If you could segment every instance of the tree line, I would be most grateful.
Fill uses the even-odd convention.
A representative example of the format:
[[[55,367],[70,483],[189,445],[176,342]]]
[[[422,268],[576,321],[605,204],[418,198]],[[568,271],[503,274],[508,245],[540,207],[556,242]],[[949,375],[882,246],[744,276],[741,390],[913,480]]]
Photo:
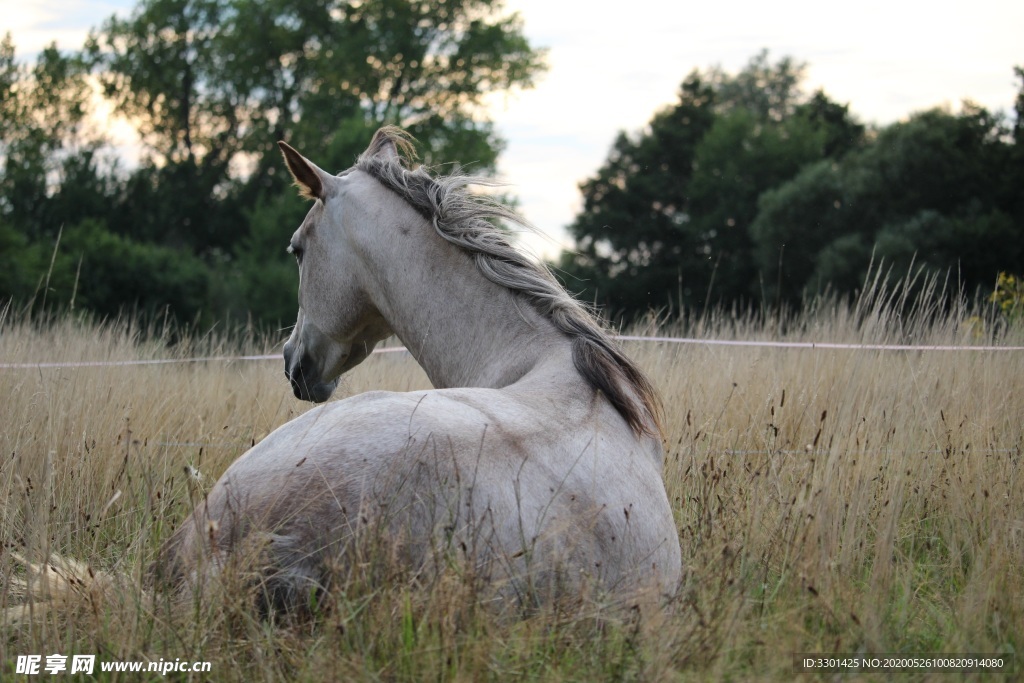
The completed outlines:
[[[144,0],[126,17],[113,16],[91,31],[83,50],[63,52],[51,45],[30,65],[17,61],[12,37],[0,40],[0,301],[38,310],[69,307],[111,317],[125,311],[173,317],[205,327],[223,320],[284,324],[294,318],[297,272],[282,249],[307,208],[289,186],[274,143],[283,138],[333,170],[349,167],[377,126],[401,124],[419,139],[424,164],[472,160],[471,172],[491,174],[503,142],[481,106],[485,93],[529,87],[544,68],[544,53],[525,38],[519,16],[504,14],[499,0],[366,0],[359,3],[268,0]],[[734,75],[716,68],[692,71],[681,84],[678,104],[657,113],[641,133],[620,135],[597,174],[581,185],[585,206],[569,228],[578,245],[554,264],[571,289],[627,319],[653,308],[675,312],[721,304],[793,304],[824,287],[853,292],[871,262],[954,271],[965,287],[991,287],[999,271],[1020,272],[1024,230],[1024,84],[1011,118],[967,103],[958,113],[935,109],[880,129],[861,124],[844,105],[803,87],[805,66],[788,57],[772,62],[764,51]],[[90,115],[99,102],[131,123],[142,142],[141,161],[130,169]]]
[[[822,91],[808,92],[801,86],[806,66],[787,57],[773,62],[761,51],[736,75],[714,69],[693,71],[682,81],[677,104],[657,113],[641,133],[619,135],[600,170],[581,185],[584,208],[568,228],[577,245],[557,264],[572,288],[628,320],[655,308],[672,312],[703,309],[709,305],[794,306],[823,291],[853,293],[863,286],[869,268],[879,267],[897,278],[924,271],[951,278],[952,289],[992,291],[999,272],[1020,273],[1024,260],[1024,69],[1013,70],[1022,83],[1011,118],[967,102],[958,113],[937,107],[881,128],[868,127]]]
[[[284,139],[333,171],[349,167],[379,125],[400,124],[418,138],[424,163],[473,160],[472,172],[491,173],[503,143],[482,108],[485,93],[529,87],[544,67],[544,53],[526,40],[518,15],[502,13],[500,0],[374,0],[326,3],[304,0],[142,0],[127,17],[111,17],[91,31],[83,49],[64,53],[51,44],[29,65],[18,62],[10,34],[0,45],[0,303],[90,310],[101,316],[169,314],[204,327],[226,318],[274,324],[294,320],[297,272],[283,248],[308,209],[289,186],[275,142]],[[143,144],[141,162],[129,170],[104,134],[91,129],[90,112],[99,101],[133,125]]]

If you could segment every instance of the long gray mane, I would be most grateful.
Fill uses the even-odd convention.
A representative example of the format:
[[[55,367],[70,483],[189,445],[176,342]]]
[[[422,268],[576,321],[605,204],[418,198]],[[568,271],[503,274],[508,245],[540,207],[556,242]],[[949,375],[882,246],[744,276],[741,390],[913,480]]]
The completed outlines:
[[[499,219],[526,227],[525,220],[509,208],[488,197],[469,193],[465,187],[482,182],[457,172],[447,176],[433,176],[422,167],[412,170],[407,169],[402,157],[414,158],[411,136],[397,127],[384,127],[378,131],[368,149],[357,159],[356,168],[369,174],[398,195],[432,223],[438,235],[474,255],[477,266],[486,278],[517,293],[571,339],[574,366],[592,386],[604,394],[636,433],[661,436],[661,405],[656,391],[648,378],[617,346],[593,316],[561,286],[547,268],[535,263],[510,244],[505,235],[489,221]],[[394,145],[399,155],[380,154],[389,145]]]

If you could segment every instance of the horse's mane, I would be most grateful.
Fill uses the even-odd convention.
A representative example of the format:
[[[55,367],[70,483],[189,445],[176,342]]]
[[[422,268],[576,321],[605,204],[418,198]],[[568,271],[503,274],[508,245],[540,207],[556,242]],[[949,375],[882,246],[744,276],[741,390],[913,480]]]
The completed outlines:
[[[403,158],[415,159],[411,136],[400,128],[387,126],[378,130],[367,150],[358,159],[355,168],[367,173],[398,195],[432,223],[439,236],[474,255],[477,266],[486,278],[519,294],[572,340],[572,352],[575,367],[589,383],[604,394],[636,433],[660,436],[662,407],[657,392],[642,370],[622,352],[594,316],[562,287],[547,268],[534,262],[510,244],[504,233],[490,222],[496,219],[527,227],[526,221],[511,209],[489,197],[468,193],[465,187],[475,184],[494,185],[488,181],[469,177],[457,171],[449,175],[433,176],[424,168],[408,169]],[[389,145],[394,145],[399,155],[380,154]]]

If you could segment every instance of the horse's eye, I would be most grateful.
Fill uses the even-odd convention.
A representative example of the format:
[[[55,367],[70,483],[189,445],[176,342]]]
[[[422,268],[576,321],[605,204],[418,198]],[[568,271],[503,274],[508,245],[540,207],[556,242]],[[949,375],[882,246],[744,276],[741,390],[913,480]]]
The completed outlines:
[[[301,265],[303,250],[295,245],[289,245],[287,251],[295,256],[297,263]]]

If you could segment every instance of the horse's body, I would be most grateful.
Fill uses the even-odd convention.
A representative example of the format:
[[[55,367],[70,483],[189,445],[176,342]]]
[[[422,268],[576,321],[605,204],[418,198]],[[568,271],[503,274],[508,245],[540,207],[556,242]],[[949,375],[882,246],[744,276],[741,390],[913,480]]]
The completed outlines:
[[[438,389],[407,393],[371,392],[321,406],[282,426],[232,464],[193,515],[172,537],[161,558],[186,583],[217,572],[238,548],[258,545],[265,554],[267,584],[275,601],[288,605],[329,580],[329,569],[346,560],[360,538],[382,533],[401,561],[418,571],[458,557],[505,592],[545,596],[576,590],[586,580],[613,592],[652,586],[672,592],[681,574],[679,541],[661,476],[662,458],[655,399],[646,380],[546,272],[523,258],[483,219],[505,211],[464,194],[459,178],[437,178],[404,169],[397,151],[406,141],[395,129],[383,129],[353,169],[333,177],[283,145],[287,162],[303,193],[317,201],[290,244],[300,262],[299,317],[285,349],[286,371],[297,397],[325,401],[341,374],[362,361],[379,341],[393,333],[401,339]]]

